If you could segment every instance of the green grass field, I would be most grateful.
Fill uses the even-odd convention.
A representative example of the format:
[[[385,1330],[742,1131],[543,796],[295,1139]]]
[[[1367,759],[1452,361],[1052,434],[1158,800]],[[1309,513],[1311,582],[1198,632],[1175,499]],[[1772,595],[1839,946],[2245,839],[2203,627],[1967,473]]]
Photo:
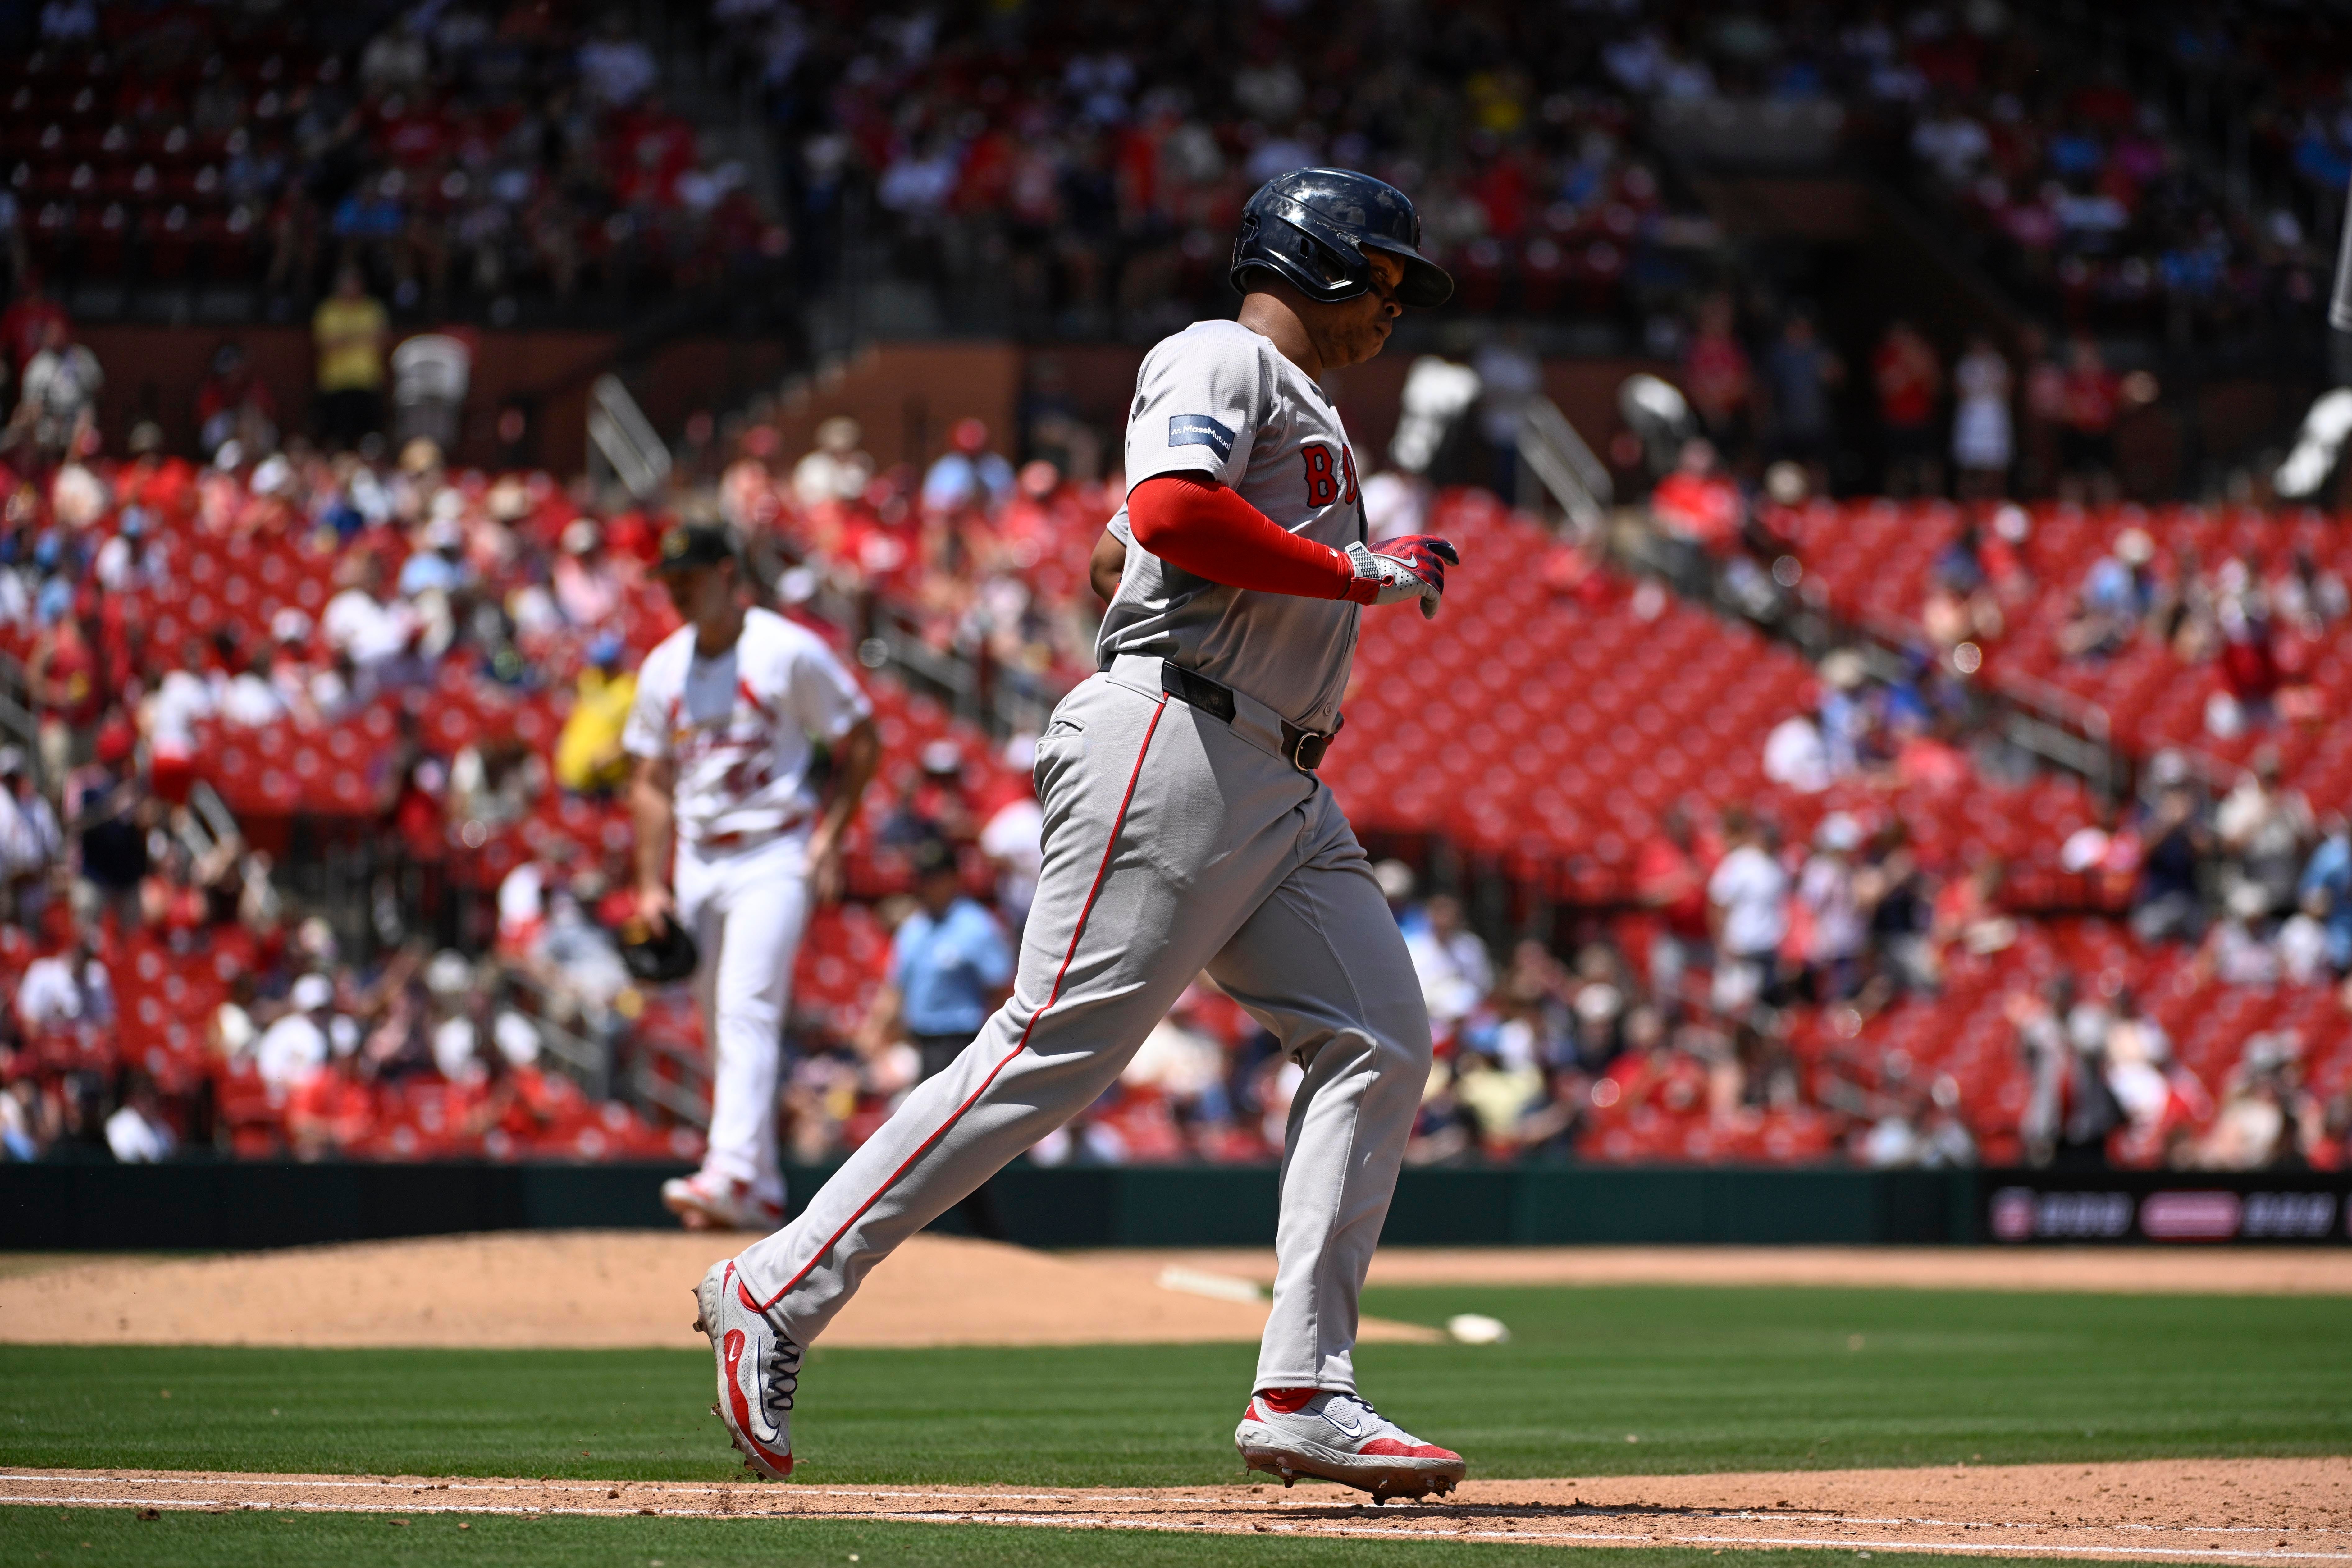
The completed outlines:
[[[1445,1288],[1370,1291],[1367,1311],[1433,1324],[1464,1310],[1499,1316],[1514,1331],[1505,1346],[1372,1345],[1359,1353],[1365,1392],[1417,1432],[1465,1452],[1475,1477],[1503,1478],[2212,1456],[2352,1454],[2352,1302],[2328,1298],[2146,1297],[1831,1289]],[[709,1358],[688,1352],[355,1352],[21,1347],[0,1348],[0,1463],[28,1466],[435,1473],[694,1480],[740,1478],[709,1405]],[[794,1430],[802,1476],[814,1482],[1160,1486],[1236,1482],[1242,1474],[1229,1444],[1255,1355],[1248,1346],[813,1352]],[[0,1510],[0,1561],[112,1557],[135,1540],[141,1563],[357,1561],[429,1563],[996,1563],[1099,1561],[1104,1536],[1051,1531],[846,1523],[566,1520],[414,1523],[393,1539],[380,1516],[133,1519],[130,1514]],[[1250,1562],[1495,1563],[1496,1545],[1250,1541]],[[1120,1533],[1121,1563],[1218,1562],[1212,1541]]]
[[[414,1517],[399,1527],[385,1515],[241,1516],[182,1515],[146,1521],[128,1510],[0,1510],[0,1559],[8,1563],[137,1563],[139,1568],[248,1568],[255,1564],[382,1564],[393,1568],[1066,1568],[1113,1561],[1124,1568],[1187,1568],[1228,1562],[1265,1568],[1530,1568],[1562,1563],[1564,1548],[1462,1542],[1396,1543],[1351,1540],[1265,1540],[1122,1531],[1114,1534],[999,1526],[861,1523],[824,1520],[717,1521],[691,1520],[479,1519],[462,1532],[446,1518]],[[1580,1568],[1724,1568],[1723,1553],[1690,1549],[1567,1548]],[[1780,1550],[1772,1553],[1770,1568],[1857,1568],[1851,1551]],[[1967,1558],[1906,1556],[1902,1561],[1956,1568]],[[2048,1561],[2003,1557],[2004,1565]]]

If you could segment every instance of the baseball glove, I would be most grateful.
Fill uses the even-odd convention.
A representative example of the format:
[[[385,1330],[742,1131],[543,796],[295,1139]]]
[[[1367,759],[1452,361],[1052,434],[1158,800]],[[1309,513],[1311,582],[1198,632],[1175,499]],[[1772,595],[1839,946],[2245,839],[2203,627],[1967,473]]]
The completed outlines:
[[[631,976],[641,984],[664,984],[683,981],[692,975],[699,963],[699,952],[692,937],[678,921],[668,920],[656,926],[641,916],[632,916],[623,921],[618,931],[621,957]]]

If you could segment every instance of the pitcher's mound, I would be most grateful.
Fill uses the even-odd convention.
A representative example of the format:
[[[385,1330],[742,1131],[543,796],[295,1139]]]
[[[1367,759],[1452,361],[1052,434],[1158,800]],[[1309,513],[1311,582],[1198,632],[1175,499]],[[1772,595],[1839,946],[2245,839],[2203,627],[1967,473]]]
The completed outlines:
[[[690,1289],[729,1243],[691,1235],[634,1231],[498,1234],[346,1245],[168,1261],[111,1258],[0,1279],[0,1342],[151,1343],[324,1347],[618,1348],[699,1346]],[[1104,1261],[1069,1259],[1003,1244],[919,1235],[877,1269],[824,1337],[828,1347],[1256,1342],[1266,1319],[1265,1303],[1162,1289],[1151,1277]],[[1434,1330],[1366,1319],[1364,1340],[1437,1340]]]

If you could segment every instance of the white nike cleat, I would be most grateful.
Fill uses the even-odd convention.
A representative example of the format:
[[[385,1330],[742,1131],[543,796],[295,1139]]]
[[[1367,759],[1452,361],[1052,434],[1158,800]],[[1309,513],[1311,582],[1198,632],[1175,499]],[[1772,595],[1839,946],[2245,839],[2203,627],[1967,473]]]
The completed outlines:
[[[690,1230],[740,1230],[772,1231],[784,1222],[783,1205],[755,1196],[749,1183],[705,1172],[665,1181],[660,1190],[661,1202]]]
[[[1320,1390],[1286,1411],[1301,1391],[1265,1391],[1253,1395],[1234,1436],[1246,1468],[1278,1476],[1287,1487],[1299,1476],[1320,1478],[1370,1492],[1376,1503],[1392,1498],[1450,1493],[1467,1469],[1460,1455],[1413,1437],[1353,1394]]]
[[[730,1258],[712,1265],[695,1291],[698,1310],[694,1328],[709,1336],[716,1360],[718,1400],[711,1408],[726,1426],[748,1468],[776,1480],[788,1478],[793,1466],[789,1429],[803,1349],[758,1308]]]

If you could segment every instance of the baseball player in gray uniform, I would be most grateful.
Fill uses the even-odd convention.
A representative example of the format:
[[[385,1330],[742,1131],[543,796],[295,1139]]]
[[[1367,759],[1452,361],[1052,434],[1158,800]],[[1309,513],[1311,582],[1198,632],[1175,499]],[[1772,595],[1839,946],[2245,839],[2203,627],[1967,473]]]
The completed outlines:
[[[1319,375],[1378,353],[1404,307],[1442,304],[1452,280],[1419,253],[1420,222],[1404,195],[1360,173],[1316,168],[1274,179],[1246,205],[1231,271],[1244,298],[1237,321],[1202,321],[1160,342],[1142,363],[1126,435],[1128,503],[1096,550],[1097,581],[1118,575],[1098,642],[1099,670],[1061,702],[1037,748],[1036,780],[1045,818],[1043,877],[1023,939],[1014,993],[951,1068],[919,1086],[786,1227],[712,1268],[696,1292],[717,1365],[718,1411],[752,1469],[781,1479],[793,1466],[789,1429],[802,1353],[888,1252],[1104,1091],[1191,979],[1203,968],[1270,1031],[1304,1070],[1286,1125],[1275,1290],[1255,1382],[1235,1440],[1247,1466],[1282,1477],[1319,1476],[1387,1498],[1449,1491],[1465,1471],[1460,1456],[1410,1436],[1358,1395],[1352,1357],[1360,1291],[1430,1067],[1431,1036],[1412,963],[1362,850],[1316,768],[1337,730],[1362,606],[1410,602],[1434,615],[1454,550],[1425,536],[1369,545],[1354,457]]]

